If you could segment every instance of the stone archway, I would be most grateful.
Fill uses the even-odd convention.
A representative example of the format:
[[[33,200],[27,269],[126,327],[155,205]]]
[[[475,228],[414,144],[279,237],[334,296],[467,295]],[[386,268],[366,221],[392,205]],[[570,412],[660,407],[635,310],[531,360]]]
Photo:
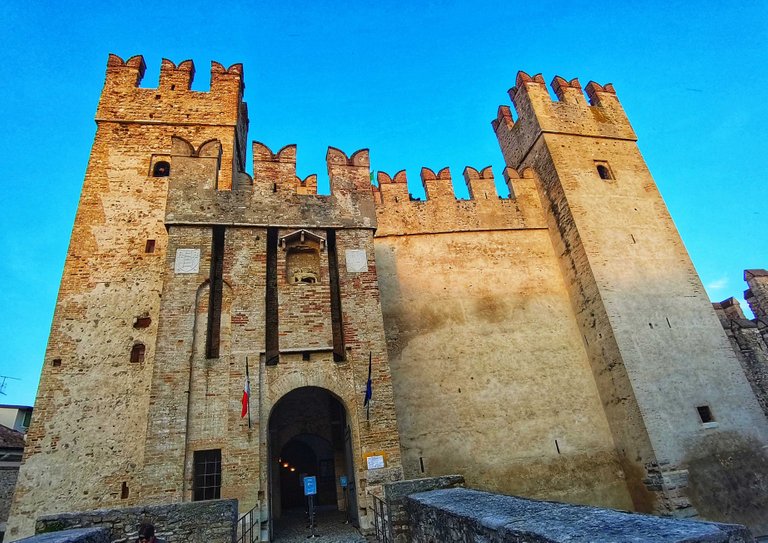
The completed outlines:
[[[352,436],[347,409],[339,398],[328,389],[316,386],[302,386],[285,393],[274,405],[269,418],[268,435],[269,465],[269,487],[272,518],[278,520],[288,511],[305,508],[306,502],[301,484],[304,474],[317,477],[317,495],[314,499],[320,510],[330,512],[349,511],[352,521],[356,524],[355,470],[352,449]],[[348,483],[348,488],[344,489],[341,484],[342,476]]]

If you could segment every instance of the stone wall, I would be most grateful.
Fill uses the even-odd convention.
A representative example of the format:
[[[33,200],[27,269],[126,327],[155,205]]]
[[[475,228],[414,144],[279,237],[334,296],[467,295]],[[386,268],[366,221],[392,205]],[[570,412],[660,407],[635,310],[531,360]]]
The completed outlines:
[[[383,200],[377,207],[376,257],[406,478],[416,478],[462,473],[472,487],[491,491],[624,508],[632,506],[612,438],[546,224],[535,183],[529,172],[505,171],[513,198],[499,199],[488,168],[481,179],[475,171],[465,170],[467,185],[473,188],[473,200],[456,201],[447,169],[434,176],[428,170],[421,174],[429,196],[426,201],[409,201],[401,173],[379,185]]]
[[[753,320],[747,319],[744,314],[737,299],[732,297],[717,303],[712,304],[726,334],[757,399],[764,413],[768,416],[768,344],[757,317]]]
[[[743,543],[755,541],[748,529],[743,526],[663,518],[598,508],[550,502],[543,502],[458,488],[413,494],[405,498],[405,506],[412,532],[410,541],[414,543],[484,541],[491,543],[608,543],[619,541],[652,541],[656,543]]]
[[[36,520],[35,529],[37,534],[92,527],[106,528],[109,533],[109,541],[114,543],[133,542],[136,538],[139,525],[143,523],[149,523],[155,526],[157,537],[163,539],[168,543],[234,543],[236,538],[237,520],[237,500],[213,500],[206,501],[117,509],[109,509],[41,516]],[[43,540],[35,540],[35,543],[42,543]],[[63,542],[67,540],[50,540]]]
[[[445,476],[405,480],[383,485],[383,496],[379,496],[385,505],[389,523],[384,525],[383,530],[389,529],[389,536],[394,543],[411,543],[411,527],[405,507],[405,499],[407,495],[433,490],[460,487],[464,487],[464,477],[460,475]]]
[[[10,468],[0,468],[0,526],[4,526],[8,518],[12,499],[18,476],[18,466]]]

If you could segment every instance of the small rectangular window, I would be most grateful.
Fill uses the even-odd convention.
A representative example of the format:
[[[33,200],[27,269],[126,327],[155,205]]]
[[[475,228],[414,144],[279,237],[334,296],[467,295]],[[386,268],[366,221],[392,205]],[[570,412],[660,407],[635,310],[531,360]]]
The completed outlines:
[[[193,501],[216,499],[220,499],[221,479],[221,449],[194,451],[194,464]]]
[[[145,249],[145,253],[153,253],[155,249],[155,240],[153,239],[148,239],[146,242]]]
[[[704,424],[714,422],[715,420],[712,413],[710,408],[707,404],[703,406],[698,406],[697,409],[702,423]]]

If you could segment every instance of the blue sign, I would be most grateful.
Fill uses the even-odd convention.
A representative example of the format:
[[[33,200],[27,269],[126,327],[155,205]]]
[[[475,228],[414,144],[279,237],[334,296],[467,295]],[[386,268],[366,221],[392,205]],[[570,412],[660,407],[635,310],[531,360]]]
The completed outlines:
[[[343,489],[344,488],[348,486],[348,479],[346,475],[342,475],[341,477],[340,475],[340,485]]]
[[[303,478],[304,488],[304,496],[317,495],[317,484],[315,476],[308,476]]]

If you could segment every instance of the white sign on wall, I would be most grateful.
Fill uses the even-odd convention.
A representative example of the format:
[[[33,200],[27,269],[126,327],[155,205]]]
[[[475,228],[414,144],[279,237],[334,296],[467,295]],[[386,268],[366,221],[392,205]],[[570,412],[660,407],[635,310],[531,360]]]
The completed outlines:
[[[200,260],[200,249],[180,248],[176,250],[175,267],[175,273],[180,274],[189,274],[198,273]]]
[[[367,460],[367,469],[370,470],[376,469],[380,469],[385,467],[385,463],[383,455],[374,455],[372,456],[368,456],[366,460]]]
[[[345,251],[347,273],[348,272],[357,273],[368,271],[367,255],[365,249],[349,249]]]

